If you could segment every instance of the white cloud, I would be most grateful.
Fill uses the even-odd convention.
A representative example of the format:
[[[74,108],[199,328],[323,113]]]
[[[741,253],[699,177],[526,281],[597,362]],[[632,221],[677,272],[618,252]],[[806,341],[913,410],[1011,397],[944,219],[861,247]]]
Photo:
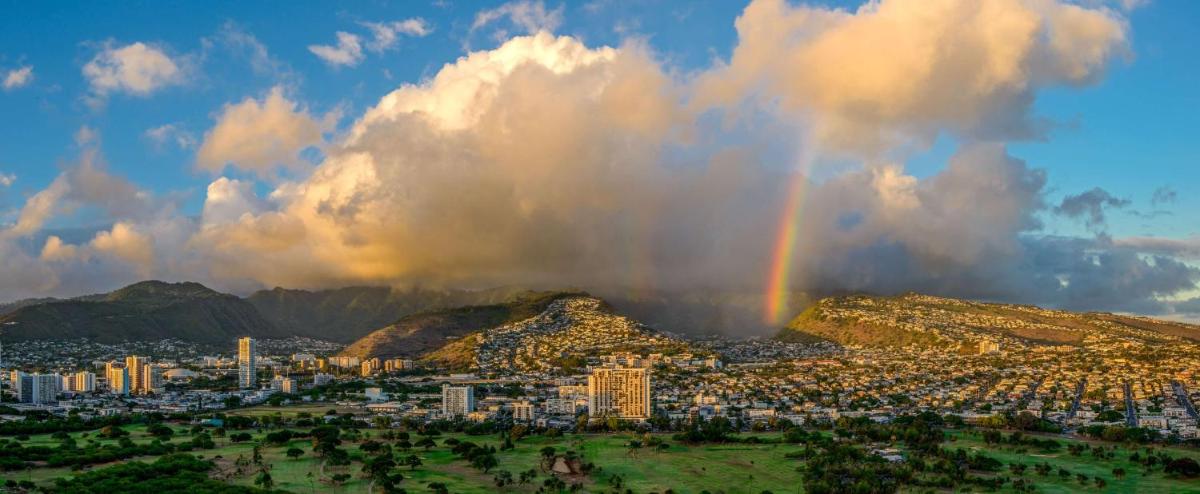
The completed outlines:
[[[8,174],[0,173],[0,187],[9,187],[15,182],[17,178],[15,174]]]
[[[160,126],[147,129],[144,133],[145,137],[151,140],[157,147],[161,147],[168,143],[172,143],[182,149],[191,149],[195,148],[197,144],[195,136],[192,133],[180,128],[175,124],[165,124]]]
[[[552,10],[547,10],[543,1],[521,0],[515,0],[501,5],[495,8],[481,11],[477,13],[470,29],[469,36],[479,30],[502,19],[508,19],[512,25],[525,34],[533,34],[540,31],[553,32],[562,24],[564,8],[562,5]],[[499,30],[496,38],[507,38],[508,34],[507,30]]]
[[[84,66],[82,71],[95,95],[102,97],[112,93],[123,93],[141,96],[147,96],[164,87],[183,82],[183,71],[179,63],[166,54],[161,48],[139,42],[117,47],[111,42],[107,42],[99,52]]]
[[[202,224],[207,225],[218,225],[237,222],[244,215],[257,215],[265,209],[263,202],[255,195],[252,182],[220,177],[208,185],[202,215]]]
[[[381,52],[395,47],[399,43],[400,34],[415,37],[424,37],[432,32],[432,27],[422,18],[412,18],[401,21],[389,22],[366,22],[362,24],[372,32],[373,38],[366,47],[373,52]]]
[[[262,176],[268,175],[278,166],[294,166],[302,164],[300,154],[305,148],[322,145],[324,132],[332,129],[337,117],[336,113],[330,113],[320,121],[285,96],[282,87],[276,86],[261,101],[250,97],[237,104],[227,104],[218,116],[216,125],[205,134],[197,154],[197,167],[217,174],[228,165],[256,172]]]
[[[312,45],[308,46],[309,51],[333,67],[346,66],[355,66],[363,60],[364,56],[359,36],[346,32],[340,31],[336,33],[337,41],[337,46],[321,45]]]
[[[807,5],[793,6],[784,0],[759,0],[751,3],[736,22],[739,38],[729,63],[701,76],[693,104],[698,111],[715,106],[734,108],[748,101],[808,118],[817,142],[827,149],[872,154],[903,149],[905,145],[926,146],[942,131],[976,139],[997,140],[1028,138],[1042,133],[1041,123],[1029,115],[1036,90],[1046,87],[1086,85],[1101,76],[1111,60],[1127,50],[1127,23],[1108,8],[1087,9],[1068,2],[995,0],[977,1],[943,0],[892,0],[868,2],[853,12]]]
[[[19,88],[27,85],[34,79],[33,66],[24,66],[19,68],[9,70],[3,79],[2,87],[6,90],[10,90]]]

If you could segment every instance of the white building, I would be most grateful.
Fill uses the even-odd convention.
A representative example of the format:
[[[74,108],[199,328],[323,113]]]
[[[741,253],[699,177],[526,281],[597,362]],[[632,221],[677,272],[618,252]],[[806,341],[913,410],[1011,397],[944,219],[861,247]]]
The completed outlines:
[[[23,403],[40,404],[55,402],[61,386],[61,377],[57,374],[28,374],[21,372],[14,372],[13,384],[17,389],[19,401]]]
[[[547,414],[552,415],[568,415],[573,416],[577,413],[576,400],[574,399],[551,398],[545,401],[545,409]]]
[[[364,394],[367,399],[374,402],[386,401],[388,398],[387,394],[383,392],[382,388],[376,387],[369,387],[364,389]]]
[[[71,391],[79,393],[90,393],[96,391],[96,376],[93,372],[81,371],[69,376],[72,382],[70,389]]]
[[[593,418],[604,418],[611,417],[628,420],[644,420],[650,418],[651,412],[649,375],[646,368],[596,368],[588,378],[588,398],[589,416]]]
[[[475,410],[475,401],[473,387],[469,386],[458,386],[442,385],[442,411],[444,416],[448,418],[457,417],[465,417]]]
[[[330,374],[324,373],[316,373],[313,378],[314,386],[322,386],[334,382],[334,376]]]
[[[298,382],[295,378],[284,378],[281,384],[281,390],[283,393],[294,394],[300,392]]]
[[[255,340],[249,337],[243,337],[238,340],[238,365],[239,387],[243,389],[251,389],[257,387],[256,350],[256,344]]]
[[[517,421],[531,422],[534,418],[534,405],[527,401],[520,401],[512,404],[513,412],[513,419]]]

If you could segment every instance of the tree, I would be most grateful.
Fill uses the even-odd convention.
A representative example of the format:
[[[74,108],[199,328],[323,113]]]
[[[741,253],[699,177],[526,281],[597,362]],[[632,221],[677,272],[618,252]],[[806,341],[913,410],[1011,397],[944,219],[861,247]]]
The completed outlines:
[[[489,453],[478,455],[471,460],[473,466],[481,470],[486,474],[492,468],[498,466],[498,461],[493,454]]]
[[[423,464],[421,459],[415,455],[410,455],[404,459],[404,464],[410,467],[410,470],[414,470]]]
[[[268,471],[262,470],[254,482],[256,485],[265,489],[271,489],[274,485],[273,479]]]
[[[302,449],[291,447],[286,451],[286,455],[290,458],[294,459],[298,458],[304,454],[304,452]]]
[[[553,460],[555,456],[556,450],[553,446],[546,446],[541,449],[540,452],[542,460],[541,465],[543,470],[547,470],[553,466]]]
[[[502,488],[513,483],[514,480],[511,472],[504,470],[499,470],[495,475],[493,479],[496,486]]]
[[[1193,459],[1189,458],[1178,458],[1165,463],[1164,473],[1174,475],[1185,478],[1192,478],[1200,476],[1200,463]]]
[[[1113,476],[1119,480],[1123,478],[1126,474],[1126,471],[1122,468],[1113,468],[1112,471]]]
[[[436,446],[436,442],[432,438],[428,437],[424,437],[418,441],[415,446],[424,448],[427,452],[431,448]]]

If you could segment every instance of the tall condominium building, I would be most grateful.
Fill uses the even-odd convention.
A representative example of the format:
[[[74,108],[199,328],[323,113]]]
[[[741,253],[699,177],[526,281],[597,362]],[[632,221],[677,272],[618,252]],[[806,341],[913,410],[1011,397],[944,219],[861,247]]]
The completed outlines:
[[[134,356],[127,356],[125,360],[125,367],[129,372],[130,383],[131,387],[130,392],[136,394],[143,394],[148,392],[145,386],[145,369],[150,360],[148,357]]]
[[[650,418],[651,412],[649,375],[646,368],[596,368],[588,378],[588,413],[591,418],[611,417],[628,420],[644,420]]]
[[[256,344],[255,340],[249,337],[244,337],[239,339],[238,352],[239,387],[244,389],[257,387],[256,364]]]
[[[127,395],[131,393],[131,374],[124,364],[119,362],[111,361],[105,365],[105,377],[108,383],[110,392],[116,394]]]
[[[28,374],[15,371],[12,384],[17,390],[19,401],[23,403],[38,404],[51,403],[55,401],[60,391],[61,377],[57,374]]]
[[[64,392],[70,392],[81,393],[94,391],[95,387],[95,374],[84,371],[74,373],[61,375],[61,384],[60,389]],[[90,376],[90,383],[87,377]]]
[[[442,407],[443,415],[448,418],[457,417],[465,417],[475,410],[475,401],[473,387],[469,386],[458,386],[442,385]]]
[[[140,374],[141,384],[140,391],[143,393],[158,393],[164,390],[162,369],[158,368],[151,364],[144,364]]]

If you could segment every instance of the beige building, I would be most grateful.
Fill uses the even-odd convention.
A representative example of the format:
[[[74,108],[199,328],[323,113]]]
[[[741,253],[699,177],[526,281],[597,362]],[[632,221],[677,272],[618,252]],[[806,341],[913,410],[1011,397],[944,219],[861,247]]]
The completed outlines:
[[[127,356],[125,360],[125,368],[128,369],[130,387],[129,392],[136,394],[148,392],[146,385],[146,368],[150,361],[149,357],[135,356]]]
[[[534,408],[533,404],[527,401],[519,401],[512,404],[513,414],[513,420],[518,421],[531,422],[534,418]]]
[[[257,387],[256,350],[256,344],[255,340],[249,337],[243,337],[238,340],[238,365],[239,387],[243,389],[251,389]]]
[[[649,370],[643,368],[619,368],[595,368],[588,379],[588,413],[591,418],[615,418],[627,420],[646,420],[651,414]]]

